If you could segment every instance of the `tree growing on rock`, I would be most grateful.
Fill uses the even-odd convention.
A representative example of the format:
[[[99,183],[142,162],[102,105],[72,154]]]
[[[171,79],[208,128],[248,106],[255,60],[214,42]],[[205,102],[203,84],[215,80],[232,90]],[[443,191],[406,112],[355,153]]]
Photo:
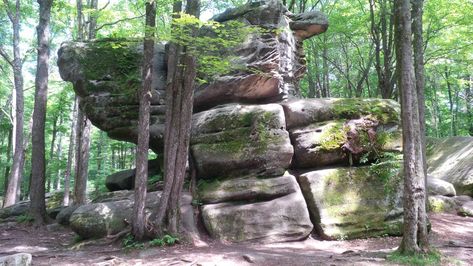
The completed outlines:
[[[180,214],[180,208],[179,204],[181,192],[184,180],[188,158],[188,153],[193,105],[193,91],[197,70],[196,59],[195,55],[191,52],[191,48],[180,43],[171,41],[168,53],[168,71],[166,95],[166,115],[164,143],[165,143],[164,152],[164,178],[165,184],[154,221],[156,225],[157,234],[164,232],[175,234],[179,234]],[[200,0],[187,0],[185,12],[193,17],[199,17],[200,11]],[[174,3],[173,10],[174,15],[182,11],[182,2],[178,1]],[[190,31],[192,36],[196,33],[195,29]]]

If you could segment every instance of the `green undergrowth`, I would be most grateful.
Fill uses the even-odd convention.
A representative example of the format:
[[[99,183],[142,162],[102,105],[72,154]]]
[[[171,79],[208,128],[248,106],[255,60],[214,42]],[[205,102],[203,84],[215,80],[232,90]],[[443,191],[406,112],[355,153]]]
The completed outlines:
[[[176,237],[171,235],[166,234],[161,238],[155,238],[151,240],[145,242],[137,241],[134,239],[133,235],[129,234],[122,240],[122,246],[125,250],[142,249],[153,247],[173,246],[174,245],[178,243],[179,243],[179,238]]]
[[[34,217],[30,216],[32,215],[26,214],[21,215],[16,217],[16,222],[20,223],[24,223],[26,224],[34,222]]]
[[[443,257],[439,251],[435,250],[425,254],[402,254],[398,251],[396,251],[391,254],[387,256],[387,260],[391,262],[403,265],[416,265],[420,266],[429,265],[455,265],[455,263],[451,264],[450,263],[444,264],[445,260],[449,260],[449,258]]]

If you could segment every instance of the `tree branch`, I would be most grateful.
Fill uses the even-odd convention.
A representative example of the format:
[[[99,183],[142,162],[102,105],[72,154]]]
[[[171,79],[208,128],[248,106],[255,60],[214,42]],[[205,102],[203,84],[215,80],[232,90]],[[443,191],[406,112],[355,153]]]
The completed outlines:
[[[128,18],[121,19],[114,22],[102,24],[102,25],[96,28],[97,33],[100,29],[101,29],[108,26],[112,26],[122,22],[127,21],[143,18],[144,16],[145,15],[141,15],[139,16]]]
[[[8,55],[4,49],[3,46],[0,46],[0,56],[4,58],[6,60],[9,65],[13,67],[13,62]]]
[[[10,2],[9,4],[8,0],[3,0],[4,3],[6,7],[6,12],[9,18],[12,23],[14,22],[14,18],[12,12],[11,14],[10,6]]]

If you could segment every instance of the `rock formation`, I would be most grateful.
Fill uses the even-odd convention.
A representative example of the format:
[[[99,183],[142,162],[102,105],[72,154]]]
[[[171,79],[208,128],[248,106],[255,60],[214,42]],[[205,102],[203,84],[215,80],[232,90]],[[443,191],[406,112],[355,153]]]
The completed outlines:
[[[279,0],[267,0],[248,3],[241,7],[228,10],[214,19],[222,23],[237,20],[246,25],[257,26],[265,30],[251,33],[241,45],[233,49],[234,63],[245,67],[228,74],[223,75],[195,88],[195,112],[193,116],[190,150],[194,159],[198,181],[196,202],[200,205],[203,223],[209,234],[216,239],[232,241],[256,241],[275,242],[299,240],[308,236],[314,228],[318,235],[333,238],[351,238],[400,233],[402,211],[400,203],[401,187],[396,156],[401,151],[400,136],[399,106],[395,101],[375,99],[299,99],[298,82],[306,70],[301,41],[326,31],[328,24],[326,16],[317,11],[296,15],[290,14]],[[75,92],[82,98],[82,108],[94,124],[115,139],[136,142],[138,114],[137,88],[140,84],[139,65],[142,47],[139,41],[103,40],[86,43],[64,43],[60,49],[58,63],[62,78],[73,83]],[[164,46],[157,45],[155,52],[152,105],[151,109],[150,144],[155,152],[162,150],[165,105],[163,101],[166,71]],[[96,203],[79,208],[71,215],[71,224],[76,231],[84,236],[98,235],[81,221],[102,221],[100,235],[117,231],[123,224],[97,218],[95,214],[106,210],[127,209],[133,204],[127,199],[120,201]],[[119,219],[127,215],[123,212]]]

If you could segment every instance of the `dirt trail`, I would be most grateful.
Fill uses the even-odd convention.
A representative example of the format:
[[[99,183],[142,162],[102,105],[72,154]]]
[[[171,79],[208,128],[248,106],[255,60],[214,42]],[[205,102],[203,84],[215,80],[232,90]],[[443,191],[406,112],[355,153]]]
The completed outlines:
[[[207,265],[385,265],[389,264],[385,259],[386,255],[398,246],[400,238],[396,237],[379,238],[345,241],[323,241],[310,238],[304,241],[287,243],[269,244],[226,244],[215,242],[208,242],[207,246],[201,247],[186,245],[180,245],[169,248],[154,248],[124,252],[119,245],[104,245],[90,244],[72,248],[75,236],[70,230],[63,227],[37,230],[31,227],[12,223],[0,224],[0,256],[23,252],[32,253],[34,265]],[[430,216],[432,224],[431,243],[445,255],[453,258],[443,264],[456,264],[473,265],[473,218],[461,217],[451,214],[434,214]]]

